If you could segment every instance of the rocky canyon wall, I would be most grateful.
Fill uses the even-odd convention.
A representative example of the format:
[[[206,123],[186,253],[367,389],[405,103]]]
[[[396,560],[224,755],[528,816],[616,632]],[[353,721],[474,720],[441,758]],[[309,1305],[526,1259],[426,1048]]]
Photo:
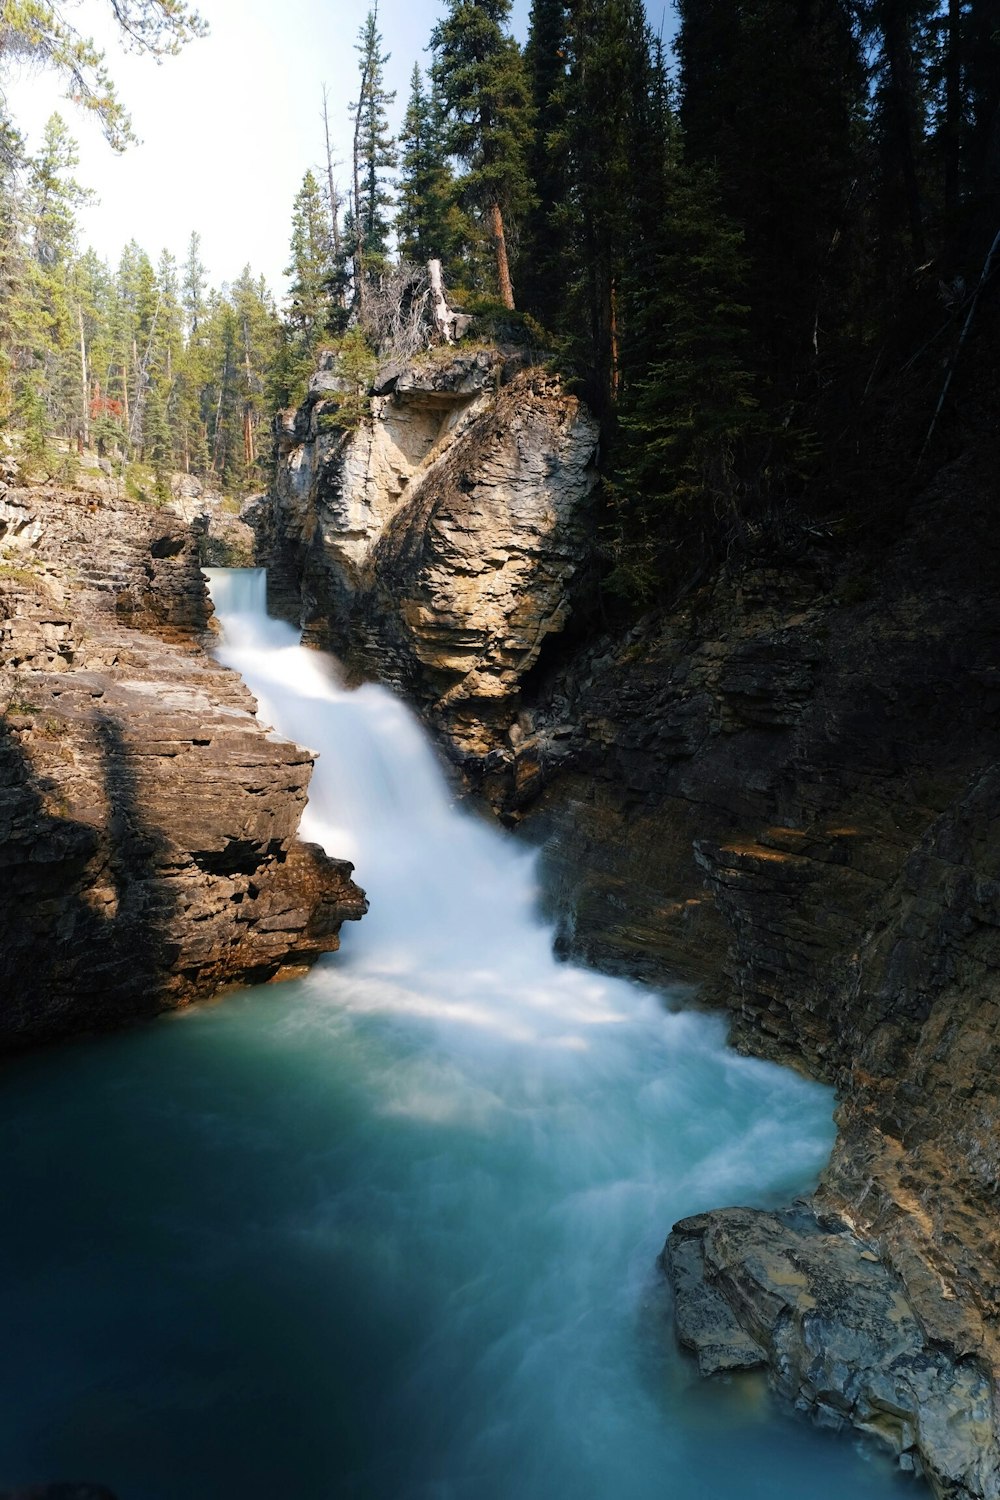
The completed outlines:
[[[211,613],[194,533],[176,517],[101,492],[7,488],[0,498],[0,927],[0,1047],[10,1047],[123,1022],[211,995],[221,987],[294,973],[337,945],[341,922],[361,916],[366,906],[347,865],[296,838],[313,759],[311,752],[271,734],[254,716],[255,703],[236,675],[218,665],[206,652]]]
[[[596,426],[549,377],[483,350],[391,373],[372,399],[372,418],[351,435],[324,429],[324,393],[338,377],[328,364],[304,408],[285,423],[278,488],[256,521],[282,609],[355,671],[394,683],[419,705],[464,779],[545,850],[551,900],[564,950],[630,974],[697,981],[705,1001],[730,1008],[736,1046],[800,1066],[839,1088],[838,1144],[814,1199],[788,1215],[718,1213],[680,1227],[668,1258],[677,1288],[680,1332],[707,1371],[766,1363],[780,1392],[828,1426],[855,1425],[879,1436],[941,1496],[1000,1496],[997,1396],[1000,1344],[998,965],[1000,961],[1000,695],[994,457],[988,445],[957,460],[929,485],[891,541],[852,547],[814,540],[727,568],[675,606],[624,626],[565,630],[590,557]]]

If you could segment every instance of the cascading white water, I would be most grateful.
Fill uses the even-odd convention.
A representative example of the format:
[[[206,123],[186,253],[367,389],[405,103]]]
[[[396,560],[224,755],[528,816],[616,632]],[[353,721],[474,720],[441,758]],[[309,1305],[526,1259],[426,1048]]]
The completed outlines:
[[[278,731],[318,750],[305,832],[354,862],[372,908],[305,982],[246,991],[130,1033],[9,1065],[0,1099],[0,1130],[19,1144],[3,1177],[6,1228],[0,1239],[0,1299],[6,1368],[18,1371],[0,1403],[0,1485],[68,1475],[100,1477],[127,1500],[645,1500],[884,1500],[896,1486],[887,1466],[862,1449],[775,1414],[759,1379],[705,1385],[674,1346],[657,1254],[674,1219],[715,1204],[780,1202],[811,1183],[832,1143],[830,1093],[775,1067],[728,1052],[721,1020],[672,1010],[656,992],[557,962],[535,904],[533,855],[479,819],[455,810],[420,725],[381,687],[345,691],[330,659],[298,647],[293,629],[264,615],[263,573],[211,571],[211,590],[226,633],[219,655],[242,672]]]

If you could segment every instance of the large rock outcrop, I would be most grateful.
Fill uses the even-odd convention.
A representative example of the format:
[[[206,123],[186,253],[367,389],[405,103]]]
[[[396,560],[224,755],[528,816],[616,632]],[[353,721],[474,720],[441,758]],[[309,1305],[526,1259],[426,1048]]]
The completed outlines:
[[[750,567],[722,576],[674,612],[650,618],[619,639],[606,639],[552,674],[526,707],[542,790],[525,818],[536,839],[545,839],[564,942],[598,962],[660,974],[678,970],[703,983],[705,998],[731,1007],[736,1045],[798,1065],[839,1088],[838,1141],[811,1208],[833,1238],[809,1230],[809,1284],[788,1282],[773,1333],[760,1339],[778,1388],[828,1423],[851,1421],[888,1439],[943,1497],[999,1494],[1000,1250],[996,1211],[1000,1166],[1000,842],[1000,638],[993,472],[986,461],[968,456],[938,476],[891,545],[845,558],[813,551],[779,569]],[[835,1359],[843,1325],[806,1316],[821,1290],[833,1306],[841,1296],[836,1250],[878,1263],[908,1310],[907,1359],[930,1374],[904,1381],[892,1420],[858,1378],[853,1356]],[[803,1264],[798,1225],[764,1215],[740,1241],[732,1263],[750,1267],[763,1239],[790,1264]],[[762,1330],[760,1309],[706,1253],[706,1286],[723,1296],[744,1333]],[[874,1312],[869,1368],[902,1378],[890,1334]],[[697,1229],[706,1244],[732,1224],[722,1212]],[[785,1319],[801,1332],[783,1343]]]
[[[570,613],[573,578],[587,553],[588,501],[596,479],[597,425],[586,409],[540,370],[525,369],[515,352],[438,350],[414,364],[382,373],[371,401],[371,415],[348,434],[336,428],[336,402],[327,398],[339,379],[333,359],[318,372],[307,404],[284,424],[276,492],[270,509],[260,520],[274,606],[303,625],[305,639],[334,651],[357,676],[373,676],[392,683],[420,703],[457,758],[470,765],[489,755],[516,712],[520,683],[536,664],[547,639],[561,631]]]
[[[202,645],[211,610],[199,564],[197,536],[174,516],[95,494],[11,489],[0,502],[0,854],[5,891],[0,910],[0,1046],[7,1047],[117,1023],[210,995],[224,985],[258,981],[301,970],[321,953],[337,948],[341,922],[361,916],[365,898],[350,879],[351,866],[296,838],[313,760],[312,753],[274,735],[254,718],[255,703],[236,675],[214,662]]]

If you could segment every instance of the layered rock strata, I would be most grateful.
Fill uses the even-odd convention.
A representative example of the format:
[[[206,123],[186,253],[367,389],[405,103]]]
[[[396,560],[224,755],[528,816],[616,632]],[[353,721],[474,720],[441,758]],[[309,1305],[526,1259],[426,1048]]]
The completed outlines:
[[[813,1284],[787,1299],[790,1317],[804,1318],[825,1260],[837,1298],[835,1243],[877,1257],[909,1309],[928,1367],[952,1372],[909,1385],[898,1426],[868,1418],[848,1361],[832,1362],[819,1395],[809,1367],[834,1326],[819,1322],[793,1356],[764,1340],[776,1387],[827,1421],[854,1422],[884,1437],[946,1497],[1000,1494],[996,1393],[1000,1359],[1000,1243],[996,1216],[1000,1161],[1000,841],[1000,611],[993,583],[1000,558],[993,521],[993,479],[987,464],[971,457],[952,466],[911,512],[904,534],[878,554],[838,560],[817,550],[785,567],[724,576],[671,614],[651,618],[619,640],[605,640],[549,677],[527,708],[542,789],[526,820],[535,837],[545,839],[566,944],[598,962],[662,975],[674,968],[702,981],[704,999],[731,1007],[736,1045],[793,1064],[838,1086],[838,1140],[811,1207],[839,1237],[813,1246]],[[792,1228],[781,1219],[766,1229],[797,1256]],[[751,1333],[758,1316],[734,1296],[734,1318]],[[929,1436],[951,1431],[946,1454]]]
[[[586,409],[541,371],[524,369],[516,353],[483,349],[467,354],[436,350],[416,364],[382,373],[372,398],[370,417],[348,434],[336,427],[336,362],[318,372],[307,404],[284,422],[276,493],[269,513],[259,517],[275,608],[302,624],[305,639],[335,652],[354,675],[380,677],[418,701],[460,761],[487,756],[516,711],[520,683],[536,664],[546,639],[562,630],[570,612],[572,581],[587,552],[588,501],[596,480],[597,425]]]
[[[351,866],[296,838],[313,760],[311,752],[278,737],[255,719],[255,703],[236,675],[216,664],[201,645],[211,612],[199,564],[197,536],[174,516],[94,494],[10,489],[0,503],[0,851],[5,891],[0,910],[0,1046],[9,1047],[143,1016],[210,995],[223,986],[295,973],[337,945],[341,923],[364,913],[364,896],[350,879]]]
[[[563,402],[540,424],[522,391],[554,404],[524,373],[505,386],[452,397],[448,445],[430,440],[386,508],[345,475],[380,471],[378,421],[406,405],[389,392],[369,435],[323,447],[312,404],[292,424],[268,534],[287,582],[289,608],[358,667],[402,686],[424,709],[450,754],[503,817],[543,846],[562,947],[606,968],[698,982],[704,1001],[730,1007],[736,1045],[798,1066],[839,1088],[838,1141],[814,1200],[795,1214],[752,1221],[773,1254],[810,1268],[766,1319],[701,1249],[702,1282],[770,1365],[776,1388],[827,1423],[852,1422],[883,1438],[943,1496],[997,1496],[1000,1467],[997,1410],[1000,1334],[998,969],[1000,965],[1000,616],[993,457],[972,451],[940,473],[890,542],[850,550],[809,534],[720,576],[629,628],[561,638],[587,523],[588,463],[563,465],[557,423],[581,458],[589,422]],[[544,544],[573,554],[558,586],[558,607],[540,590],[534,614],[549,623],[529,653],[513,628],[533,607],[501,613],[512,652],[490,623],[489,602],[505,597],[521,516],[510,506],[499,521],[483,498],[515,452],[517,474],[580,475]],[[869,1278],[871,1339],[856,1368],[833,1354],[844,1342],[835,1319],[807,1319],[811,1304],[842,1299],[845,1256]],[[693,1243],[731,1230],[729,1210],[678,1232]],[[908,1360],[897,1401],[871,1372],[895,1375],[899,1348]],[[733,1264],[750,1265],[757,1241],[741,1229]],[[906,1337],[897,1348],[894,1318],[905,1304]],[[527,568],[519,586],[529,596],[536,576]]]

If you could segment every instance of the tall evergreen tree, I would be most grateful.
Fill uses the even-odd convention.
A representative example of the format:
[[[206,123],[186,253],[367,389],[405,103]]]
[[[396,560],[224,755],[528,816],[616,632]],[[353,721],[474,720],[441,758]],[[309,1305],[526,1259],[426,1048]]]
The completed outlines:
[[[619,404],[619,433],[616,456],[616,585],[625,593],[648,598],[668,583],[677,584],[682,569],[704,564],[734,533],[740,522],[740,493],[746,447],[757,425],[744,292],[746,269],[740,230],[723,215],[712,169],[677,167],[662,179],[662,216],[624,280],[623,363],[626,377]]]
[[[207,284],[207,271],[201,260],[201,237],[196,231],[192,231],[190,236],[186,261],[183,269],[181,295],[185,318],[185,333],[189,340],[196,335],[199,323],[205,311],[204,295]]]
[[[835,346],[848,322],[847,302],[865,170],[858,154],[858,134],[866,96],[865,74],[848,7],[839,0],[750,0],[737,7],[728,0],[678,0],[681,22],[676,45],[681,66],[681,116],[690,163],[717,166],[722,208],[744,231],[748,263],[747,295],[762,365],[770,379],[788,394],[804,396],[815,384],[831,345]]]
[[[457,201],[457,187],[446,149],[444,112],[438,89],[434,83],[427,89],[419,66],[415,65],[411,80],[411,92],[399,139],[402,150],[396,229],[400,252],[405,259],[421,263],[433,258],[441,259],[447,275],[457,257],[468,230]]]
[[[563,307],[571,240],[570,167],[568,100],[570,29],[568,0],[533,0],[525,56],[533,113],[533,130],[528,149],[527,165],[535,197],[528,214],[525,229],[526,251],[522,275],[525,302],[547,326],[556,327]]]
[[[296,399],[307,376],[318,340],[328,331],[337,272],[333,259],[327,212],[319,185],[312,171],[307,171],[293,206],[290,258],[287,273],[291,279],[289,291],[290,304],[288,315],[290,334],[286,347],[286,380],[291,396]]]
[[[353,169],[354,195],[352,208],[356,293],[362,314],[365,309],[365,285],[367,280],[376,280],[385,268],[388,252],[389,223],[386,212],[392,201],[386,173],[397,165],[395,142],[389,130],[387,109],[395,100],[395,92],[386,90],[384,82],[384,67],[391,54],[381,52],[383,38],[377,29],[377,8],[369,12],[360,31],[356,49],[360,58],[358,99],[353,106]]]
[[[449,116],[448,151],[464,163],[463,196],[487,234],[495,265],[497,289],[505,307],[515,306],[508,237],[526,213],[533,197],[524,157],[531,127],[531,107],[522,53],[507,29],[511,0],[448,0],[447,16],[434,28],[431,40],[435,52],[434,73]]]
[[[588,374],[587,392],[596,410],[605,415],[616,398],[620,383],[620,306],[623,275],[637,251],[641,236],[640,204],[658,170],[659,143],[651,143],[649,122],[657,83],[642,0],[573,0],[570,19],[570,71],[567,87],[570,219],[567,226],[572,238],[566,307],[579,367]]]

